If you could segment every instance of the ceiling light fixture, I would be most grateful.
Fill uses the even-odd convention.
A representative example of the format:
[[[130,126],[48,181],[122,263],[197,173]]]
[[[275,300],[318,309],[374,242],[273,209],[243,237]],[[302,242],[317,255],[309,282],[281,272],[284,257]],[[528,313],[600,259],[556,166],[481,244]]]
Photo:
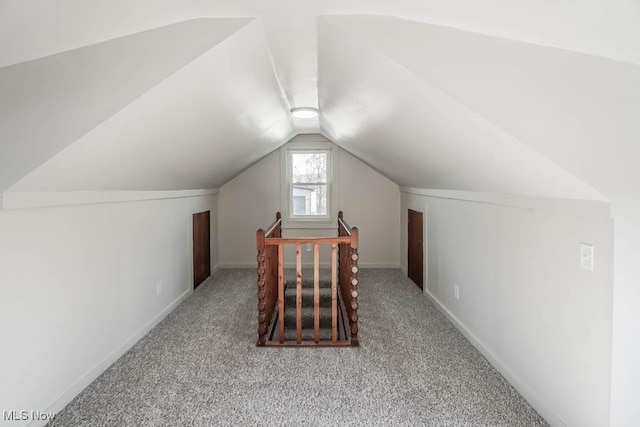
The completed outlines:
[[[310,118],[314,118],[318,116],[318,109],[309,107],[298,107],[300,108],[295,108],[291,109],[291,113],[294,118],[306,119]]]

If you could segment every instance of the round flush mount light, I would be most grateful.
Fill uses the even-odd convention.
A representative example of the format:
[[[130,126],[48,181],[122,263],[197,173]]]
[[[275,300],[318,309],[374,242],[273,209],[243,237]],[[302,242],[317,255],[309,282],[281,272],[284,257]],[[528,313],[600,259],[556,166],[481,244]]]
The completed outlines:
[[[318,111],[316,108],[306,107],[298,107],[300,108],[295,108],[291,109],[291,113],[294,118],[306,119],[310,118],[314,118],[318,116]]]

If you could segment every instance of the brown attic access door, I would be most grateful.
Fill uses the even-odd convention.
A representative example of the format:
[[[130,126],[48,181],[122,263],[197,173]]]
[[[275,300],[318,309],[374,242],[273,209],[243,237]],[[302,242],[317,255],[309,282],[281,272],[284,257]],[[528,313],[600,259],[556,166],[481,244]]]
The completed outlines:
[[[198,287],[206,278],[210,276],[210,211],[193,214],[193,253],[194,289]]]
[[[421,289],[423,289],[423,213],[409,209],[408,212],[408,275],[417,285]]]

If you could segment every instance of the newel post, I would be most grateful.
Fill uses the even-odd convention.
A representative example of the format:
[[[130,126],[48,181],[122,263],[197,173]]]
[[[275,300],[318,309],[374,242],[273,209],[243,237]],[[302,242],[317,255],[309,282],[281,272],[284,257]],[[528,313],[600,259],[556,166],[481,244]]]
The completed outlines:
[[[274,233],[273,237],[281,238],[282,236],[282,222],[280,221],[277,225],[275,230]],[[276,212],[276,220],[282,220],[281,219],[281,214],[278,210],[278,212]]]
[[[265,234],[264,230],[260,229],[256,233],[257,260],[258,264],[257,272],[258,276],[257,282],[258,290],[257,297],[258,295],[258,341],[257,346],[265,346],[268,325],[266,321],[267,314],[266,311],[266,272],[265,263],[266,259],[265,240]]]
[[[359,270],[358,265],[358,259],[359,257],[358,252],[359,240],[358,227],[351,227],[350,263],[351,265],[350,272],[351,298],[350,302],[351,306],[350,315],[350,323],[351,341],[352,345],[357,346],[358,344],[358,316],[357,312],[358,308],[358,284],[359,286],[358,275]]]

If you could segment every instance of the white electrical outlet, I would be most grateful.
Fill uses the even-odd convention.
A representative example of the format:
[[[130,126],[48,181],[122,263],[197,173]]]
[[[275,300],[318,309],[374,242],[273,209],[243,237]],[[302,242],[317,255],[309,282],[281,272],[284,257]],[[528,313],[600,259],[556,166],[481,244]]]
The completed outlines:
[[[459,300],[459,287],[458,285],[454,285],[454,298],[457,300]]]
[[[156,296],[159,296],[162,292],[163,285],[162,281],[158,281],[156,284]]]
[[[305,246],[305,251],[307,252],[311,252],[312,250],[312,245],[311,243],[307,243]]]
[[[594,249],[593,245],[588,244],[584,243],[580,243],[580,251],[579,249],[580,257],[580,267],[587,270],[592,271],[594,270]]]

